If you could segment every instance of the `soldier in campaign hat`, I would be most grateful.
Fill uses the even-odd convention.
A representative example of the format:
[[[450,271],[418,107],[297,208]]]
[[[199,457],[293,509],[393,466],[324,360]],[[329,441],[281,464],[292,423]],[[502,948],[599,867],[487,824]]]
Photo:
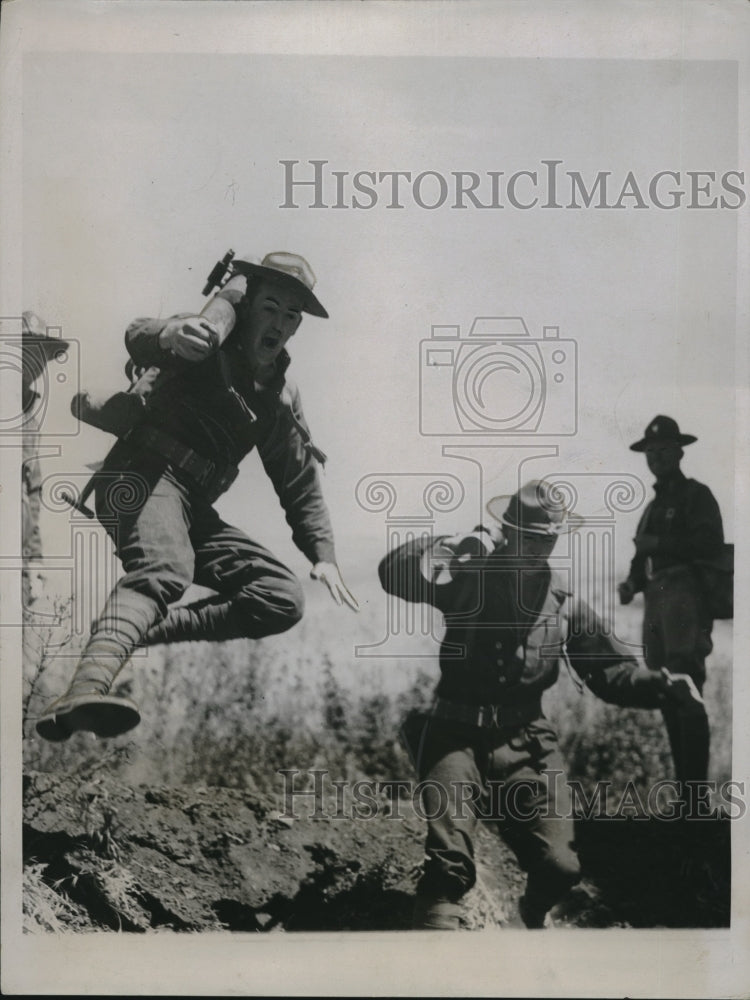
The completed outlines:
[[[27,608],[39,598],[44,579],[40,567],[42,548],[39,520],[41,487],[41,471],[38,458],[40,425],[36,411],[42,395],[34,387],[44,375],[49,360],[69,348],[69,342],[52,334],[44,321],[32,311],[22,313],[22,364],[21,377],[23,421],[22,478],[22,537],[23,557],[22,580],[23,603]]]
[[[688,681],[648,671],[610,634],[591,608],[570,593],[567,580],[547,563],[560,535],[578,528],[583,520],[567,509],[560,496],[543,481],[529,481],[514,496],[493,498],[486,507],[503,528],[478,527],[467,534],[412,539],[386,555],[378,568],[383,589],[407,601],[428,603],[443,612],[446,628],[440,651],[440,678],[431,712],[409,716],[402,732],[421,783],[427,820],[426,861],[417,891],[413,927],[423,929],[455,929],[459,926],[462,896],[476,883],[474,848],[478,817],[494,820],[529,876],[519,905],[520,915],[527,928],[542,928],[548,911],[580,877],[580,866],[573,844],[571,802],[555,730],[542,712],[541,694],[556,682],[564,658],[576,672],[576,683],[584,682],[597,696],[618,705],[653,708],[666,700],[686,697]]]
[[[285,631],[298,622],[303,612],[303,594],[298,579],[261,544],[221,519],[213,504],[237,476],[237,464],[255,447],[277,493],[296,544],[312,564],[311,577],[324,583],[335,603],[357,609],[357,603],[344,584],[336,562],[333,533],[316,466],[326,458],[313,443],[302,409],[299,392],[285,374],[291,361],[285,348],[306,313],[323,318],[328,315],[314,292],[315,276],[307,260],[295,253],[279,252],[233,261],[229,277],[199,315],[181,314],[168,319],[135,319],[124,338],[136,370],[154,373],[141,417],[130,430],[117,429],[119,439],[98,475],[96,514],[111,535],[125,571],[96,621],[67,691],[45,710],[36,727],[42,737],[57,742],[82,729],[106,738],[127,731],[140,721],[137,704],[112,690],[115,679],[136,646],[182,641],[257,638]],[[174,606],[193,582],[214,591],[214,596],[186,605]]]
[[[669,416],[657,415],[647,426],[642,437],[630,446],[633,451],[645,453],[649,471],[655,476],[654,497],[642,515],[634,538],[635,552],[627,579],[618,586],[621,604],[628,605],[639,591],[644,594],[645,608],[642,634],[647,666],[654,670],[663,668],[690,676],[701,693],[706,679],[705,659],[711,651],[713,620],[696,568],[699,563],[719,558],[724,540],[722,518],[717,502],[708,486],[685,476],[680,468],[684,447],[698,441],[694,435],[682,433],[677,422]],[[707,781],[709,757],[709,724],[703,701],[682,706],[667,704],[662,707],[678,782]]]

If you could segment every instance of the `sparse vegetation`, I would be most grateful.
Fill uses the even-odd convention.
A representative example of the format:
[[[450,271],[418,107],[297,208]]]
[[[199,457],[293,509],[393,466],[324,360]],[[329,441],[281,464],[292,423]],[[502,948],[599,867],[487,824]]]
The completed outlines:
[[[338,614],[313,592],[307,617],[290,633],[257,642],[239,640],[225,645],[185,644],[139,652],[119,680],[141,706],[143,718],[138,730],[105,744],[83,733],[55,746],[39,740],[32,725],[41,705],[61,690],[74,663],[70,657],[49,656],[44,643],[27,646],[25,705],[25,771],[46,780],[43,800],[27,804],[27,824],[36,834],[27,836],[24,899],[27,930],[84,928],[82,896],[65,878],[83,878],[96,898],[108,898],[97,926],[138,930],[161,922],[179,929],[190,921],[165,916],[155,903],[157,878],[144,891],[133,842],[135,817],[123,800],[123,788],[227,790],[242,800],[270,817],[281,801],[281,768],[325,769],[333,780],[384,780],[413,777],[409,759],[398,739],[398,730],[407,710],[428,706],[437,677],[436,644],[429,636],[417,641],[424,656],[392,660],[354,656],[355,645],[379,640],[381,606],[374,599],[360,616]],[[387,927],[386,909],[380,912],[375,883],[396,903],[392,927],[408,926],[408,911],[421,855],[422,822],[407,809],[409,833],[392,821],[388,827],[388,857],[383,856],[382,829],[355,820],[338,827],[339,849],[356,855],[362,868],[322,872],[269,917],[264,909],[249,911],[240,898],[221,907],[213,926],[242,926],[249,920],[255,929],[316,926],[313,910],[318,903],[338,927],[350,918],[359,926]],[[556,722],[569,775],[590,789],[597,780],[610,779],[617,790],[631,780],[641,791],[673,771],[660,714],[606,706],[588,692],[579,693],[564,670],[558,683],[545,697],[545,712]],[[712,777],[720,782],[731,777],[731,623],[718,623],[705,694],[712,723]],[[483,834],[483,853],[493,861],[468,903],[466,927],[503,922],[524,880],[509,852]],[[627,891],[618,871],[607,893],[593,874],[568,908],[567,922],[589,926],[614,926],[634,919],[617,910],[616,893]],[[56,795],[65,802],[70,828],[78,831],[60,856],[57,846],[46,861],[40,846],[39,808]],[[695,918],[696,925],[719,925],[728,918],[728,887],[724,884],[708,896],[710,913]],[[229,866],[236,841],[227,834],[200,849]],[[270,874],[290,863],[283,852],[283,831],[277,847],[271,838],[263,857]],[[617,625],[634,639],[639,625],[639,610],[627,607]],[[596,837],[588,827],[581,832],[588,862],[597,871]],[[148,861],[169,880],[168,866],[155,853]],[[192,805],[175,822],[201,822]],[[372,893],[372,923],[360,910]],[[378,804],[379,816],[388,815],[387,795]],[[145,802],[162,802],[156,792],[147,791]],[[679,922],[686,914],[659,917]],[[342,910],[331,908],[337,892]]]

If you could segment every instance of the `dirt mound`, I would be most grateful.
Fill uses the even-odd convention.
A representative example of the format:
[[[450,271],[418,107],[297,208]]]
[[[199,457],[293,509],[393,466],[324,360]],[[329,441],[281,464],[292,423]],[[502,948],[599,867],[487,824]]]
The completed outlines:
[[[86,929],[199,931],[394,930],[409,928],[416,884],[421,869],[425,825],[410,800],[379,796],[369,818],[353,817],[349,808],[330,795],[318,805],[318,818],[302,803],[292,819],[283,803],[261,793],[204,785],[133,785],[102,772],[86,780],[79,775],[34,772],[25,776],[24,807],[25,912],[27,929]],[[579,886],[552,913],[554,924],[590,927],[728,927],[730,891],[730,821],[714,820],[689,828],[650,820],[578,821],[576,837],[585,875]],[[525,878],[511,852],[489,828],[480,827],[477,847],[478,883],[465,900],[463,927],[473,929],[514,923]]]
[[[130,786],[104,774],[86,782],[75,776],[32,773],[25,778],[24,851],[27,872],[57,897],[59,922],[72,928],[141,931],[158,928],[186,931],[230,929],[235,931],[312,930],[367,930],[408,928],[423,851],[424,825],[408,801],[378,803],[378,814],[366,820],[335,819],[335,803],[325,804],[326,817],[289,819],[272,799],[232,789],[203,786]],[[468,927],[505,920],[506,911],[482,883],[469,900],[466,922]],[[26,892],[28,924],[34,925],[34,893]]]

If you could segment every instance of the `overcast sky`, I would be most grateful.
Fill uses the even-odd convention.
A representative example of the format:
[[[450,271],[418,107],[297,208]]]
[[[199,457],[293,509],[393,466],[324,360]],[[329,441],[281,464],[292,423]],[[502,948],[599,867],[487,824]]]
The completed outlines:
[[[123,331],[130,318],[201,308],[204,275],[226,248],[258,254],[288,248],[309,259],[331,320],[306,318],[291,346],[293,368],[315,439],[330,457],[325,480],[343,566],[361,564],[362,547],[375,559],[385,543],[385,514],[363,511],[354,500],[357,483],[368,474],[445,473],[459,477],[467,491],[464,507],[437,517],[437,528],[452,531],[477,520],[483,501],[515,488],[518,458],[531,456],[530,445],[557,445],[560,456],[525,465],[528,475],[577,473],[583,514],[602,513],[601,483],[620,472],[649,479],[643,458],[627,450],[654,414],[667,413],[701,440],[686,453],[685,472],[711,484],[732,533],[736,211],[636,209],[631,197],[622,209],[461,209],[419,207],[406,184],[403,209],[389,209],[390,189],[383,183],[370,210],[312,208],[309,188],[295,187],[296,209],[279,207],[287,200],[283,160],[298,160],[296,177],[313,178],[312,159],[327,160],[324,202],[336,202],[332,170],[346,172],[344,202],[352,203],[351,175],[359,171],[432,171],[453,184],[451,171],[473,171],[481,176],[480,201],[489,202],[488,172],[539,171],[543,160],[560,159],[559,200],[570,201],[567,172],[578,171],[590,185],[599,171],[610,171],[614,202],[629,170],[644,189],[658,171],[689,171],[737,169],[736,66],[726,62],[340,57],[326,56],[44,53],[24,58],[23,182],[24,303],[79,341],[82,385],[104,391],[122,386]],[[534,341],[551,325],[577,346],[577,380],[570,343],[566,346],[565,385],[578,396],[553,393],[549,347],[542,356],[548,390],[539,431],[524,438],[484,437],[482,443],[522,443],[524,451],[465,451],[458,427],[444,414],[445,436],[420,434],[420,382],[427,406],[439,406],[436,371],[421,372],[420,345],[435,325],[459,325],[464,338],[475,316],[522,316]],[[226,514],[293,561],[299,560],[263,475],[253,459],[221,506]],[[87,431],[44,471],[75,470],[103,455],[111,441],[103,434]],[[529,376],[488,372],[484,389],[494,414],[523,400]],[[54,382],[47,428],[60,427],[70,392]],[[628,559],[636,511],[618,521],[618,562]],[[477,466],[443,454],[443,445],[483,457],[482,489]],[[440,191],[434,175],[421,190],[423,202],[436,202]],[[528,177],[516,188],[518,201],[531,199]],[[557,436],[577,413],[577,434]]]

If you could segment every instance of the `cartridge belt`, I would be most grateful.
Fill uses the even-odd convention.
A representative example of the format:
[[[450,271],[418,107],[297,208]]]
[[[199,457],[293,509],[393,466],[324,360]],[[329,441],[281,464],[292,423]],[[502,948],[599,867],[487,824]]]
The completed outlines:
[[[431,711],[433,717],[451,720],[482,728],[511,728],[521,726],[541,717],[542,712],[540,700],[516,706],[486,705],[471,705],[454,702],[443,698],[438,698]]]
[[[239,471],[236,466],[229,464],[218,464],[193,450],[159,429],[154,427],[141,425],[133,429],[124,439],[128,444],[152,450],[167,460],[169,464],[185,473],[192,482],[203,490],[212,502],[228,489],[237,477]]]

